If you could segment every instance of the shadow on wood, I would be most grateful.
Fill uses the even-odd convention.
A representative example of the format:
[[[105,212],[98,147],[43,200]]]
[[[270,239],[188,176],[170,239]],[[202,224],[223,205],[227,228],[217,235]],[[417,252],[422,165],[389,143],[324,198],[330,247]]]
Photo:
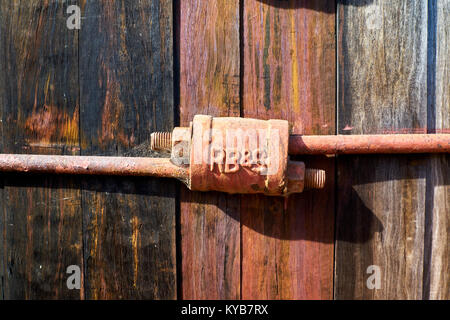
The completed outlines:
[[[448,179],[441,180],[431,179],[427,164],[430,155],[415,155],[414,159],[408,155],[389,155],[375,158],[371,156],[340,156],[341,164],[339,168],[339,175],[345,172],[346,181],[340,179],[340,190],[337,190],[339,205],[339,219],[346,224],[336,230],[336,239],[354,243],[364,243],[372,239],[375,233],[383,232],[383,224],[372,210],[366,205],[371,199],[362,199],[358,192],[360,187],[369,184],[386,181],[398,181],[406,179],[425,179],[427,195],[433,192],[435,186],[450,184]],[[313,204],[318,203],[319,210],[324,197],[334,197],[334,172],[327,172],[328,183],[324,190],[314,190],[306,191],[302,194],[292,195],[286,203],[284,198],[276,197],[267,197],[260,195],[247,195],[241,205],[251,212],[261,212],[260,208],[265,208],[260,218],[242,222],[239,214],[233,214],[234,210],[229,210],[226,201],[215,201],[216,197],[199,196],[194,198],[196,203],[205,205],[216,206],[224,214],[229,214],[230,218],[240,222],[250,229],[270,237],[285,240],[297,240],[301,239],[327,243],[332,243],[335,239],[315,226],[313,217],[319,214]],[[177,182],[167,179],[154,179],[143,177],[100,177],[82,176],[77,178],[79,182],[75,184],[70,180],[66,186],[64,182],[48,186],[45,188],[68,188],[82,184],[84,190],[109,193],[149,195],[164,198],[175,198],[175,192],[166,192]],[[8,185],[19,187],[43,187],[44,176],[38,175],[15,174],[6,179]],[[302,157],[309,167],[329,169],[334,160],[323,157]],[[376,168],[381,165],[400,162],[386,175],[379,175]],[[373,162],[373,170],[369,172],[356,172],[360,162]],[[330,227],[334,226],[333,217],[323,216],[324,220],[330,218]],[[427,203],[427,211],[432,211],[432,203]],[[288,211],[296,215],[295,220],[293,214],[287,214],[286,206],[292,209]],[[433,197],[426,196],[425,201],[429,202]],[[349,212],[344,208],[358,208]],[[354,232],[347,231],[354,227]],[[162,184],[169,188],[161,188]]]
[[[168,189],[173,189],[175,181],[170,179],[159,179],[143,177],[122,177],[88,176],[78,176],[76,177],[67,175],[13,174],[0,175],[1,179],[5,178],[5,186],[43,188],[57,188],[70,189],[82,185],[83,190],[88,191],[118,194],[149,195],[164,198],[175,198],[175,191],[168,192]],[[57,184],[44,185],[45,180],[49,178],[59,182]]]
[[[256,0],[269,6],[270,6],[282,9],[295,9],[302,8],[330,13],[330,14],[335,13],[335,8],[326,5],[329,0],[275,0]],[[374,0],[338,0],[337,2],[340,4],[354,6],[366,6],[372,4]]]

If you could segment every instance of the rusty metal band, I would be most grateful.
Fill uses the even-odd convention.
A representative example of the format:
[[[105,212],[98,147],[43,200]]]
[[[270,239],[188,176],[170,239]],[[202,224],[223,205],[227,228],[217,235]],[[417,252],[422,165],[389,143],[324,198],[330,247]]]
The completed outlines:
[[[304,136],[296,135],[290,136],[289,143],[289,154],[294,155],[322,155],[345,154],[400,154],[423,153],[450,153],[450,134],[394,134],[392,135],[348,135],[326,136]]]
[[[181,180],[187,179],[188,175],[188,169],[174,165],[166,158],[137,158],[115,157],[75,156],[34,155],[26,155],[0,154],[0,171],[12,173],[44,173],[59,174],[82,175],[101,175],[124,176],[144,176],[167,177],[177,178]]]

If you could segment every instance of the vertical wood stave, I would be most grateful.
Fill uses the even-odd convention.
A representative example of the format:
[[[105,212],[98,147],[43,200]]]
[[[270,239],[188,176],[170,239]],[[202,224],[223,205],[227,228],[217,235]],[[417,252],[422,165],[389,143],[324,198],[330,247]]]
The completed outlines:
[[[0,103],[2,142],[1,153],[79,154],[79,102],[77,81],[78,77],[78,31],[66,29],[66,12],[68,1],[52,1],[29,1],[23,2],[3,1],[0,5],[0,50],[2,57],[0,61]],[[71,265],[82,266],[82,224],[80,208],[81,197],[78,182],[70,177],[3,175],[3,190],[1,227],[2,279],[2,299],[82,299],[84,290],[68,290],[66,268]]]
[[[426,219],[425,250],[426,259],[424,265],[424,299],[440,299],[444,300],[450,298],[450,267],[449,263],[450,249],[450,234],[449,230],[450,222],[450,155],[436,155],[430,157],[427,187],[433,191],[434,197],[427,199],[429,215]],[[432,66],[428,72],[428,108],[435,106],[432,113],[433,117],[428,116],[429,132],[449,131],[450,125],[450,29],[450,1],[428,1],[428,47],[435,50],[428,50],[434,53],[434,59],[427,58]],[[429,35],[434,33],[434,37]]]
[[[187,126],[195,114],[207,114],[215,116],[240,116],[240,98],[239,94],[240,82],[239,17],[239,0],[218,0],[208,1],[196,0],[194,1],[180,1],[179,48],[180,52],[180,121],[182,126]],[[202,193],[190,192],[183,185],[180,196],[181,221],[182,299],[240,299],[240,223],[239,197],[218,193]]]
[[[289,119],[292,134],[335,134],[335,1],[268,1],[246,0],[244,4],[243,29],[244,42],[243,113],[246,117],[265,119]],[[291,196],[285,210],[284,199],[259,196],[241,196],[242,247],[242,299],[331,299],[333,287],[334,184],[334,159],[302,158],[307,164],[327,171],[327,187],[321,191],[311,191]]]
[[[445,196],[448,192],[448,156],[422,155],[361,157],[339,157],[338,176],[338,198],[336,244],[335,299],[417,299],[446,296],[444,281],[448,272],[448,238],[445,227],[448,223],[448,201]],[[448,88],[445,84],[445,54],[448,50],[442,30],[432,31],[436,26],[433,16],[433,5],[422,2],[397,1],[377,1],[358,7],[345,0],[339,7],[339,125],[339,134],[408,133],[431,133],[448,129],[449,105],[441,102],[448,99]],[[380,273],[380,289],[368,289],[367,281],[373,271],[367,269],[373,265],[378,266]],[[438,26],[449,28],[445,17]],[[442,11],[447,1],[437,1]],[[434,36],[440,39],[437,52]]]
[[[137,1],[82,1],[84,19],[80,35],[80,68],[82,148],[82,155],[156,156],[150,152],[150,134],[154,131],[170,131],[173,127],[173,103],[172,0],[138,2]],[[175,185],[173,181],[157,179],[121,178],[92,178],[83,179],[84,254],[86,281],[86,297],[91,299],[176,299],[175,208]]]

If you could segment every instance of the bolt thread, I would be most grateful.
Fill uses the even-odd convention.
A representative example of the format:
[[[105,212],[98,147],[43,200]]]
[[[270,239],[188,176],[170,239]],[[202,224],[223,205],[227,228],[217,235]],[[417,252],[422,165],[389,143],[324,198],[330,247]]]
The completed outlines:
[[[326,174],[324,170],[314,169],[306,169],[305,174],[305,189],[323,189],[325,185],[326,179]]]
[[[151,150],[156,151],[162,151],[162,150],[171,152],[172,146],[172,133],[168,132],[156,132],[151,134]]]

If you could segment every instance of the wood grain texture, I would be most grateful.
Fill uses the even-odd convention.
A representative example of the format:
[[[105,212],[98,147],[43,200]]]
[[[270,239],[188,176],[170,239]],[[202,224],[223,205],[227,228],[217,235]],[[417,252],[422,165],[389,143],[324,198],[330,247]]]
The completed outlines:
[[[77,32],[66,28],[66,15],[67,1],[1,1],[0,9],[0,104],[2,139],[3,143],[1,153],[78,154],[79,150],[79,122]],[[68,290],[66,268],[71,265],[82,266],[82,224],[78,184],[74,179],[48,176],[4,176],[4,183],[1,219],[2,275],[2,297],[6,299],[83,299],[83,290]]]
[[[427,178],[427,188],[431,189],[429,193],[433,195],[427,198],[428,211],[429,215],[425,221],[426,228],[425,239],[424,283],[423,298],[437,300],[448,300],[450,295],[449,280],[450,271],[449,260],[450,251],[449,247],[450,239],[449,222],[450,204],[450,176],[449,172],[450,162],[450,157],[448,156],[433,156],[428,163],[429,170]]]
[[[218,0],[208,1],[196,0],[194,1],[180,1],[179,43],[180,57],[180,125],[188,125],[195,114],[207,114],[215,116],[240,116],[240,61],[239,38],[239,0]],[[216,193],[203,194],[190,192],[183,185],[180,196],[181,204],[182,299],[240,299],[240,246],[239,197]]]
[[[427,179],[430,192],[433,196],[428,199],[429,214],[425,222],[427,228],[425,236],[426,256],[425,262],[424,293],[424,298],[448,300],[450,296],[450,266],[449,262],[450,248],[450,155],[445,155],[431,156]],[[429,100],[428,107],[433,106],[431,115],[428,120],[429,131],[448,132],[450,128],[450,63],[449,59],[450,53],[450,0],[440,0],[438,1],[430,1],[428,5],[428,42],[429,54],[434,53],[434,59],[427,58],[429,62],[428,73],[428,95]]]
[[[263,119],[287,119],[291,125],[291,133],[300,134],[335,134],[335,89],[335,62],[334,17],[335,1],[269,1],[251,0],[244,2],[244,67],[244,90],[243,101],[245,117]]]
[[[85,232],[86,290],[86,298],[91,299],[176,299],[175,254],[175,220],[174,185],[170,181],[142,179],[101,179],[93,178],[83,180],[83,205]]]
[[[340,45],[338,54],[340,69],[339,86],[340,90],[339,103],[339,134],[393,133],[400,131],[407,133],[421,132],[426,134],[427,119],[427,6],[424,2],[386,1],[375,1],[365,6],[354,6],[352,1],[343,1],[339,11],[340,15],[339,36]]]
[[[243,33],[244,39],[243,112],[244,116],[265,119],[289,119],[292,134],[335,134],[335,1],[268,1],[244,0]],[[334,160],[317,158],[304,159],[308,165],[327,170],[327,187],[323,190],[291,196],[285,209],[284,199],[259,196],[243,196],[241,200],[242,244],[242,299],[331,299],[333,287],[334,186]]]
[[[112,155],[149,156],[149,143],[151,131],[170,131],[173,127],[173,62],[172,1],[124,1],[82,1],[82,7],[84,20],[80,34],[81,142],[83,155]],[[165,180],[92,178],[83,180],[84,253],[86,282],[86,298],[94,299],[176,299],[175,206],[175,182]]]
[[[67,268],[72,265],[82,266],[82,248],[81,197],[78,183],[65,177],[27,176],[13,176],[5,178],[4,205],[3,213],[5,226],[4,230],[5,270],[4,299],[78,299],[83,298],[84,288],[80,290],[69,290],[66,283],[69,276],[66,272]]]
[[[426,158],[402,156],[364,157],[340,157],[338,168],[338,204],[336,240],[335,299],[420,299],[422,295],[425,211],[426,191],[426,171],[427,163]],[[373,265],[379,266],[380,280],[380,289],[368,289],[367,282],[372,273],[368,268]]]
[[[240,81],[239,17],[239,2],[235,0],[227,1],[222,0],[206,1],[196,0],[187,2],[180,1],[180,23],[179,27],[180,55],[180,119],[181,125],[187,125],[196,114],[202,113],[218,116],[240,116],[240,99],[239,95]]]
[[[448,296],[448,284],[443,286],[443,281],[448,281],[448,170],[448,156],[403,156],[354,157],[340,157],[338,168],[338,198],[336,244],[335,299],[416,299]],[[431,133],[448,129],[448,124],[449,106],[437,101],[448,99],[448,88],[442,89],[446,80],[442,78],[443,69],[438,70],[436,62],[445,63],[442,54],[447,50],[439,44],[437,52],[433,19],[433,5],[427,7],[427,2],[398,0],[394,1],[374,1],[358,7],[354,6],[352,1],[343,1],[339,6],[339,127],[340,134],[407,133]],[[371,274],[366,269],[372,265],[380,266],[381,275],[380,289],[370,290],[365,283]],[[437,37],[446,37],[442,32],[438,32]]]

